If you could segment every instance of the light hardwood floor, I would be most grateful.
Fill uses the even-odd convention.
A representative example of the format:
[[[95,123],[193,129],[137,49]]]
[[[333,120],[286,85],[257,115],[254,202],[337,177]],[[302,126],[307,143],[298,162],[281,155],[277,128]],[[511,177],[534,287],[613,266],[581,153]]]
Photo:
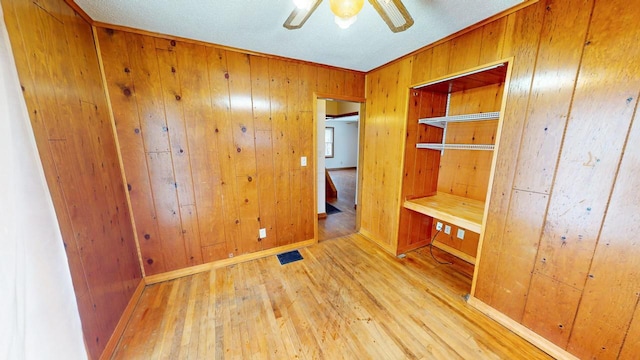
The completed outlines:
[[[470,287],[470,279],[456,272],[452,268],[435,264],[425,250],[408,253],[405,259],[393,258],[359,235],[355,234],[339,239],[329,240],[301,250],[304,260],[281,266],[275,256],[265,258],[150,286],[144,292],[114,356],[118,359],[295,359],[549,359],[541,351],[467,305],[462,297]]]
[[[355,232],[356,211],[354,206],[355,202],[355,190],[357,178],[355,169],[341,169],[337,170],[330,170],[329,172],[338,191],[338,198],[328,202],[342,211],[341,212],[329,215],[324,219],[318,219],[318,240],[322,241],[351,234]]]

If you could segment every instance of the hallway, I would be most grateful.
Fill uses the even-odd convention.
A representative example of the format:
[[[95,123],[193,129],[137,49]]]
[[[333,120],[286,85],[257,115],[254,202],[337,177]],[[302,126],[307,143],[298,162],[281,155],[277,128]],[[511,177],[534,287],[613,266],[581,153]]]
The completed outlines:
[[[338,198],[327,202],[342,211],[327,216],[326,218],[318,220],[318,240],[321,241],[343,236],[354,233],[356,229],[355,228],[356,210],[354,205],[355,201],[357,177],[355,168],[331,170],[329,172],[334,183],[338,191]]]

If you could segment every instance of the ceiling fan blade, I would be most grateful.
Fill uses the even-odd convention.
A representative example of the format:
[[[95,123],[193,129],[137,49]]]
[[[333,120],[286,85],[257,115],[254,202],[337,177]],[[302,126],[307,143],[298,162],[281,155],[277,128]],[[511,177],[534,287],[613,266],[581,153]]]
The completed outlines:
[[[388,26],[394,33],[404,31],[413,25],[414,21],[406,8],[402,3],[401,0],[369,0],[369,1]]]
[[[294,8],[294,9],[290,15],[286,20],[283,25],[286,29],[293,30],[301,28],[310,16],[316,9],[323,0],[313,0],[311,6],[307,9]]]

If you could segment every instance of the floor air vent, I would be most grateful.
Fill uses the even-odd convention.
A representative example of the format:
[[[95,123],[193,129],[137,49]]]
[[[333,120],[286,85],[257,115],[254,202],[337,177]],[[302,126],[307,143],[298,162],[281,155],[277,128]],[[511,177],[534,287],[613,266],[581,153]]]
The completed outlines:
[[[287,252],[280,254],[277,255],[279,261],[280,261],[281,265],[283,265],[303,259],[302,255],[300,254],[298,250],[294,250],[294,251]]]

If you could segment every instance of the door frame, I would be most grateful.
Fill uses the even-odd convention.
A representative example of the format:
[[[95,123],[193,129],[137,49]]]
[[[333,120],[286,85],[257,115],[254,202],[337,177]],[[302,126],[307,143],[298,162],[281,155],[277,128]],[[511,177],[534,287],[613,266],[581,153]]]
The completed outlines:
[[[361,164],[363,163],[364,155],[363,151],[364,147],[365,105],[366,100],[365,97],[361,97],[324,93],[313,92],[313,156],[315,166],[314,173],[314,182],[313,186],[314,192],[314,238],[317,243],[318,239],[318,215],[317,211],[318,207],[318,176],[319,176],[316,162],[318,158],[318,127],[320,119],[318,119],[318,100],[329,100],[355,102],[360,104],[358,128],[358,149],[357,170],[356,201],[356,215],[355,232],[360,232],[361,216],[361,206],[358,206],[361,202],[362,173]]]

